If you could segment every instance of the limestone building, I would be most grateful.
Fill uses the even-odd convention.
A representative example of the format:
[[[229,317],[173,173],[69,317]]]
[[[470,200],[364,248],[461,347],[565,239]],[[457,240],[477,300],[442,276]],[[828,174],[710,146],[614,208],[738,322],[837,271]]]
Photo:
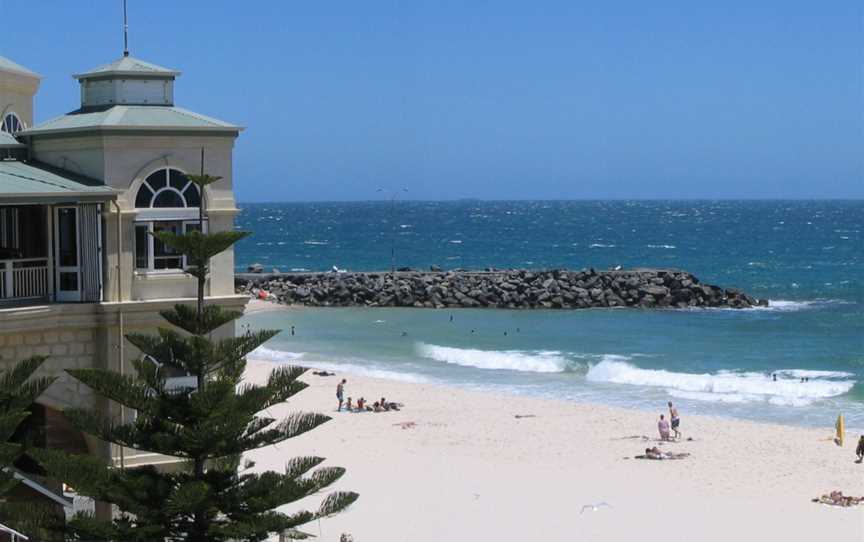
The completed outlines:
[[[180,301],[194,301],[195,280],[183,272],[185,262],[147,233],[162,230],[185,231],[201,227],[209,231],[232,230],[237,211],[233,194],[232,156],[234,142],[242,128],[175,106],[174,86],[181,73],[127,56],[73,76],[80,87],[80,109],[34,124],[34,99],[41,83],[41,76],[0,56],[0,328],[0,364],[5,367],[34,354],[47,355],[46,370],[60,377],[39,402],[29,423],[44,445],[105,456],[118,465],[129,467],[147,463],[171,463],[173,459],[110,448],[74,430],[61,413],[68,406],[99,408],[126,420],[132,414],[93,396],[90,391],[63,372],[66,368],[101,367],[127,373],[137,353],[122,338],[125,333],[147,331],[166,325],[157,312]],[[240,309],[246,300],[233,292],[234,255],[230,249],[214,259],[206,293],[208,301]],[[200,172],[203,156],[205,172],[223,178],[200,194],[185,174]],[[198,220],[200,206],[206,211],[203,225]]]

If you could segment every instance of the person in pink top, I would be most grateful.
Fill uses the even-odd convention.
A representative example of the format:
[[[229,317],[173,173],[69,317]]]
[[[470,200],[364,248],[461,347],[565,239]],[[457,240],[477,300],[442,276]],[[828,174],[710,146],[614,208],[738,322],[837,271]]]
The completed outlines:
[[[661,440],[666,441],[670,440],[670,427],[669,423],[665,418],[665,417],[662,413],[658,422],[658,432],[659,430]]]

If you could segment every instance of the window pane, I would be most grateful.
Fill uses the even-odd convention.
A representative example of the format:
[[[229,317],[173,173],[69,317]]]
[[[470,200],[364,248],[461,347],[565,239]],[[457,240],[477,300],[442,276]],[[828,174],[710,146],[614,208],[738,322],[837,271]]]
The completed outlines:
[[[135,242],[136,268],[145,269],[149,267],[149,253],[148,224],[139,224],[135,226]]]
[[[158,270],[165,269],[181,269],[181,258],[176,256],[172,257],[164,257],[160,258],[154,257],[154,268]]]
[[[62,291],[78,291],[78,272],[60,272],[59,275],[59,289]]]
[[[149,208],[150,206],[153,195],[153,193],[150,189],[146,184],[142,184],[137,194],[135,204],[136,208]]]
[[[200,207],[200,197],[198,189],[196,185],[190,183],[189,187],[185,191],[183,194],[186,200],[188,207]]]
[[[76,210],[75,208],[62,208],[58,210],[58,258],[60,267],[73,267],[77,266],[78,260]]]
[[[146,181],[153,189],[157,191],[167,185],[167,171],[163,169],[155,172],[148,177]]]
[[[181,226],[181,222],[173,221],[169,222],[154,222],[154,232],[167,231],[175,233],[180,233]],[[154,238],[154,257],[160,257],[177,255],[175,251],[161,242],[158,238]]]
[[[175,191],[169,189],[157,193],[156,197],[153,201],[153,207],[160,208],[181,208],[185,207],[185,203],[182,197]]]
[[[200,233],[201,229],[200,224],[197,222],[188,222],[184,224],[186,234],[187,233],[193,231],[199,231]]]
[[[171,169],[170,172],[170,186],[182,192],[185,187],[189,181],[185,175],[179,171]]]

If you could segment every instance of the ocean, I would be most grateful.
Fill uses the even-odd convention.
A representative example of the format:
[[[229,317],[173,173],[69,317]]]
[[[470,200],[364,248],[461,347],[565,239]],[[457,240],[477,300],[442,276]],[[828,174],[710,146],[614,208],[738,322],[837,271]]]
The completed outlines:
[[[703,414],[829,428],[841,412],[850,428],[864,428],[864,201],[601,201],[427,202],[390,202],[243,204],[237,227],[254,233],[235,247],[238,272],[255,262],[284,271],[385,270],[392,264],[419,269],[547,268],[676,267],[695,273],[703,282],[742,289],[756,297],[770,299],[770,307],[750,310],[697,309],[685,310],[592,309],[575,311],[441,310],[389,308],[325,308],[259,313],[243,317],[242,326],[285,330],[255,353],[258,358],[410,381],[448,384],[467,388],[609,404],[660,412],[670,399],[685,414]]]

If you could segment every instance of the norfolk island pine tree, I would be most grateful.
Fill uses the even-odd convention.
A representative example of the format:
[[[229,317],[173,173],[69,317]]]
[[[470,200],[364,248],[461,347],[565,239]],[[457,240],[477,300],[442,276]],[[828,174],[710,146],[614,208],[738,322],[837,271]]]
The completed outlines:
[[[55,516],[49,508],[29,501],[8,501],[8,494],[20,484],[13,473],[15,462],[27,452],[29,442],[14,442],[13,438],[21,425],[31,414],[28,409],[45,390],[55,381],[56,377],[33,377],[45,360],[45,356],[35,356],[19,362],[9,369],[0,372],[0,522],[25,534],[42,539],[50,539],[62,520]]]
[[[185,233],[154,232],[155,239],[187,259],[186,272],[197,278],[197,305],[176,305],[160,315],[183,333],[162,327],[157,335],[131,334],[125,336],[143,355],[132,363],[136,375],[123,375],[104,369],[79,369],[66,371],[104,397],[135,411],[138,415],[128,424],[107,419],[99,413],[81,408],[64,411],[75,427],[107,442],[133,449],[185,459],[177,472],[161,472],[152,465],[129,469],[109,468],[98,458],[40,449],[37,458],[53,476],[73,486],[80,494],[114,505],[116,514],[110,522],[80,513],[67,523],[68,536],[82,540],[183,540],[187,541],[262,540],[275,533],[288,532],[290,537],[304,537],[298,526],[339,512],[359,498],[354,492],[332,492],[325,497],[317,510],[284,514],[274,509],[318,493],[338,480],[346,471],[340,467],[319,467],[324,457],[300,457],[289,460],[283,472],[250,473],[250,461],[241,466],[241,453],[285,441],[314,429],[331,418],[320,414],[298,412],[281,421],[257,414],[301,392],[308,385],[298,380],[306,368],[287,366],[273,370],[264,386],[242,383],[246,355],[279,332],[271,330],[248,332],[236,337],[212,341],[211,332],[238,319],[242,313],[203,303],[210,259],[249,234],[235,231],[208,233],[199,230]],[[194,375],[197,385],[184,388],[167,387],[168,373]],[[220,178],[202,174],[188,176],[200,191]]]

